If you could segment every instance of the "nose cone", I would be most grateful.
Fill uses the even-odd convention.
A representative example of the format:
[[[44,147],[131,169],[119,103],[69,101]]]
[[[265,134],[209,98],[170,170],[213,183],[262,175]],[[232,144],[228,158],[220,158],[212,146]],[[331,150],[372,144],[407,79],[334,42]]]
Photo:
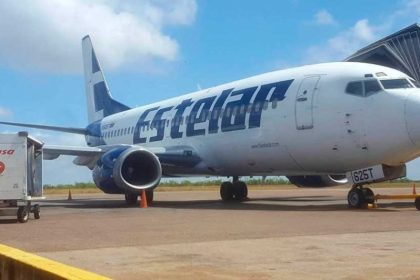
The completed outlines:
[[[414,92],[409,94],[406,100],[405,105],[405,113],[406,125],[408,133],[410,139],[415,145],[420,146],[420,92]]]

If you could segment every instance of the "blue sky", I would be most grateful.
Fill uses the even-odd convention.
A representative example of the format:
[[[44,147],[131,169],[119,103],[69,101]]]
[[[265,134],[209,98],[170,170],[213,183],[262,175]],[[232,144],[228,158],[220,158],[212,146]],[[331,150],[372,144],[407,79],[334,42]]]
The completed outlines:
[[[299,65],[327,61],[339,61],[358,49],[386,35],[418,21],[420,10],[420,0],[402,1],[314,1],[292,0],[279,1],[163,0],[127,1],[109,0],[72,1],[34,0],[10,1],[0,0],[0,10],[7,11],[0,19],[0,119],[4,120],[68,126],[83,127],[87,125],[81,54],[81,38],[87,34],[91,35],[113,96],[118,100],[130,106],[145,104],[233,80],[273,70]],[[85,167],[72,167],[71,158],[64,158],[54,162],[46,162],[45,183],[61,183],[90,180],[90,173]],[[83,145],[83,139],[77,136],[33,131],[48,144]],[[410,178],[420,178],[420,160],[409,165],[408,174]],[[16,129],[2,126],[0,131],[16,131]]]

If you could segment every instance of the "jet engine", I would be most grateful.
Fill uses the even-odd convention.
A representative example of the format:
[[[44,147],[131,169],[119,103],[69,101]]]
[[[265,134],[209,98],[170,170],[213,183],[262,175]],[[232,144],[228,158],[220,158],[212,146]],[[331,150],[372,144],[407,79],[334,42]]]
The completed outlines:
[[[287,176],[287,177],[291,183],[299,187],[314,188],[330,187],[335,186],[346,184],[348,181],[345,175],[308,175],[306,176]]]
[[[135,146],[127,146],[123,147],[120,147],[110,150],[101,156],[93,170],[93,179],[95,183],[100,189],[106,193],[122,194],[123,193],[137,193],[145,189],[155,188],[159,184],[162,174],[162,170],[160,162],[157,156],[151,152],[143,148]]]

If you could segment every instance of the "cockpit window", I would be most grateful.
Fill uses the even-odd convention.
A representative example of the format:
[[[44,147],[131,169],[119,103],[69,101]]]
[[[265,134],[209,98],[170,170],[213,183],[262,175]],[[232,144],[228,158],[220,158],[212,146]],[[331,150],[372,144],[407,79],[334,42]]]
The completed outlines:
[[[351,82],[347,84],[346,91],[347,93],[359,96],[363,96],[363,87],[362,82]]]
[[[377,80],[367,80],[365,81],[361,81],[349,82],[346,88],[346,93],[347,93],[358,96],[365,97],[375,94],[377,92],[382,90],[382,89]]]
[[[412,84],[411,85],[407,79],[389,79],[387,80],[380,80],[381,83],[385,89],[395,89],[408,88],[412,88],[414,87]]]
[[[369,81],[364,81],[365,89],[365,96],[368,96],[373,94],[379,91],[381,91],[381,88],[377,80],[367,80]]]

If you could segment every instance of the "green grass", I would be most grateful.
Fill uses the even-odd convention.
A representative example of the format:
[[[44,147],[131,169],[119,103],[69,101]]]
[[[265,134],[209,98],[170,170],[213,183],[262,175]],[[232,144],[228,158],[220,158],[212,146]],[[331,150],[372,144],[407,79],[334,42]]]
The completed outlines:
[[[194,182],[187,180],[180,181],[169,180],[160,183],[156,191],[218,191],[222,180],[209,180]],[[101,193],[101,190],[97,188],[94,183],[83,183],[79,182],[74,184],[52,185],[45,185],[44,190],[45,194],[66,194],[70,188],[75,193]],[[257,179],[250,179],[246,181],[249,189],[254,190],[260,189],[261,190],[273,190],[283,188],[297,188],[286,180],[280,178],[278,179],[269,179],[265,180]],[[410,188],[416,183],[420,189],[420,182],[410,180],[403,178],[405,179],[401,179],[370,185],[375,188]],[[349,185],[345,185],[344,188],[349,188]]]

